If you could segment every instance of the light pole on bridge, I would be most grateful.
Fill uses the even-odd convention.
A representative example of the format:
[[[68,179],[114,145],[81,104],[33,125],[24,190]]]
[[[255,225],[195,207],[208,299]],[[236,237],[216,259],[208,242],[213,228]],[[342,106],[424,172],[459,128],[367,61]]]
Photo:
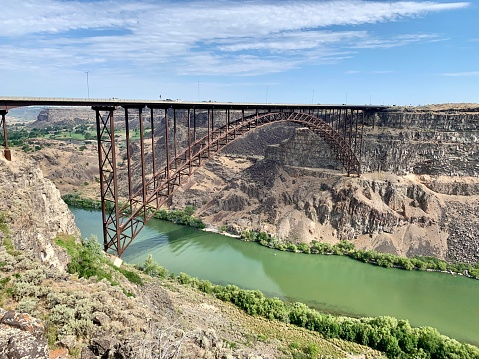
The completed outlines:
[[[90,98],[89,93],[89,71],[84,72],[86,73],[86,77],[87,89],[88,99]]]

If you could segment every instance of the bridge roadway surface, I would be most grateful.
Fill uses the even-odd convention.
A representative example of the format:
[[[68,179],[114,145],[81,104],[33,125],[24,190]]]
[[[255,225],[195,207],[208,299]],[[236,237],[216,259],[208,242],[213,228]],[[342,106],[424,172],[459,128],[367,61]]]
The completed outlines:
[[[274,109],[339,109],[370,110],[377,111],[386,109],[390,106],[372,105],[325,104],[295,104],[273,103],[252,103],[230,102],[222,102],[210,101],[194,102],[175,100],[140,100],[136,99],[130,100],[114,98],[106,99],[70,98],[20,97],[0,97],[0,110],[7,110],[19,107],[38,106],[91,107],[123,107],[138,108],[142,107],[159,108],[171,108],[182,109],[195,108],[199,109],[203,108],[228,109],[265,109],[269,110]]]

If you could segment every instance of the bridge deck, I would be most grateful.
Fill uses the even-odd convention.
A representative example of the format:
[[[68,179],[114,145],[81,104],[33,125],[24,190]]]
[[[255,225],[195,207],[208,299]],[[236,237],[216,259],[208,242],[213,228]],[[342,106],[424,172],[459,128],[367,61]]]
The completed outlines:
[[[380,111],[388,108],[390,106],[372,105],[325,104],[295,104],[273,103],[252,103],[230,102],[220,102],[210,101],[194,102],[175,100],[139,100],[135,99],[131,100],[114,98],[106,99],[66,98],[21,97],[0,97],[0,109],[6,110],[18,107],[35,106],[61,106],[70,107],[74,106],[97,107],[123,107],[138,108],[142,107],[157,108],[171,108],[182,109],[195,108],[199,109],[203,108],[228,109],[265,109],[269,110],[276,109],[344,109],[367,110]]]

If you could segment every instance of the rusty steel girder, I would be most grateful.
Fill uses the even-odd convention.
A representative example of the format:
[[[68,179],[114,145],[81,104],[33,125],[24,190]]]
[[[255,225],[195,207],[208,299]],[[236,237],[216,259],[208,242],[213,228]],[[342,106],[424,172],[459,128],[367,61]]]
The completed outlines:
[[[127,190],[122,198],[119,194],[118,181],[119,172],[116,160],[116,147],[113,114],[113,108],[94,108],[97,114],[97,122],[104,237],[104,251],[113,250],[120,256],[161,206],[165,205],[177,189],[184,183],[210,158],[236,139],[261,126],[283,121],[297,123],[307,127],[319,135],[332,150],[348,174],[361,175],[360,157],[362,149],[362,132],[364,124],[364,112],[356,109],[332,109],[314,113],[310,111],[287,111],[261,112],[257,110],[245,115],[245,109],[241,110],[241,117],[232,120],[230,109],[218,111],[208,109],[202,113],[206,118],[206,129],[203,128],[203,136],[199,136],[199,129],[196,109],[187,109],[187,140],[186,147],[180,151],[177,136],[177,113],[175,109],[149,109],[149,135],[146,134],[142,108],[125,107],[124,111],[125,127]],[[133,158],[132,153],[133,149],[130,130],[131,110],[139,122],[139,156]],[[164,144],[160,157],[154,136],[161,137]],[[147,153],[151,159],[147,166],[146,159]],[[100,115],[101,110],[108,113],[104,116]],[[220,115],[221,123],[214,117]],[[138,179],[135,185],[134,176]],[[155,126],[160,130],[155,132]],[[157,157],[163,158],[163,163]],[[132,162],[136,163],[135,169]]]

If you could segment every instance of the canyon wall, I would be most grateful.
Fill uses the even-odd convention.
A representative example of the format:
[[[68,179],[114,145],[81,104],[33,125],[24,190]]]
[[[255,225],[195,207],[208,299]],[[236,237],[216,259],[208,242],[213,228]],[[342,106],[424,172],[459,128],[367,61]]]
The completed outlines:
[[[61,270],[65,269],[67,262],[66,252],[53,244],[52,240],[60,234],[74,235],[79,238],[79,231],[75,224],[73,216],[61,198],[60,193],[53,183],[44,177],[38,164],[27,155],[19,151],[14,151],[12,161],[7,161],[1,156],[0,161],[0,211],[5,230],[0,232],[0,242],[3,243],[6,239],[11,241],[16,249],[23,250],[26,255],[37,259],[46,265],[55,267]]]
[[[462,112],[458,110],[438,111],[432,111],[413,109],[403,109],[402,111],[391,110],[378,115],[373,128],[371,122],[366,128],[362,161],[363,172],[384,171],[402,175],[410,173],[421,174],[455,176],[479,176],[479,112],[474,111]]]

